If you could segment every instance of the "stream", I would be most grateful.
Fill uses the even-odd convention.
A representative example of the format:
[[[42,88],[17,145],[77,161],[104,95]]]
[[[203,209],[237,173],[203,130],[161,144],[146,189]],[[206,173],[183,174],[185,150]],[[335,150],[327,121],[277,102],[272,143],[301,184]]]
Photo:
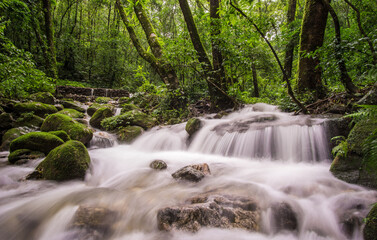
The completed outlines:
[[[331,162],[330,152],[323,119],[316,119],[305,116],[295,116],[277,111],[273,106],[258,104],[243,109],[220,119],[207,117],[202,119],[202,128],[190,139],[185,130],[185,123],[170,126],[154,128],[146,132],[130,145],[114,144],[107,144],[105,148],[92,147],[88,149],[91,159],[91,164],[84,181],[75,181],[63,182],[22,180],[28,173],[32,172],[42,159],[31,161],[23,165],[8,165],[5,151],[0,154],[0,239],[35,239],[42,240],[99,239],[94,236],[90,238],[85,237],[71,226],[76,212],[81,205],[108,209],[116,213],[118,217],[107,221],[111,221],[111,231],[105,239],[133,239],[137,240],[168,239],[176,240],[201,239],[300,239],[304,240],[335,239],[362,239],[363,220],[377,199],[376,192],[359,186],[346,183],[333,177],[329,170]],[[204,227],[195,233],[176,230],[168,232],[157,230],[157,211],[162,208],[183,205],[190,197],[213,190],[232,195],[251,197],[259,203],[261,210],[260,232],[254,232],[235,228],[225,229]],[[289,203],[299,222],[296,231],[276,231],[270,205],[279,202]],[[177,181],[170,175],[185,165],[207,163],[212,173],[198,182]],[[158,171],[150,168],[148,164],[157,159],[165,161],[168,166],[166,170]]]

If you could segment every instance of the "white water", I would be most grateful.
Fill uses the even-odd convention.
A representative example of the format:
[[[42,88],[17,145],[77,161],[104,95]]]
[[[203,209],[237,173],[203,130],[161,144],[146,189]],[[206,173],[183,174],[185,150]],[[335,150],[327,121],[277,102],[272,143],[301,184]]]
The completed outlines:
[[[40,160],[35,161],[22,166],[10,166],[5,164],[6,158],[0,160],[0,239],[77,239],[75,233],[69,227],[75,212],[81,205],[107,208],[119,212],[119,220],[114,220],[113,232],[109,239],[179,239],[300,239],[304,240],[325,239],[362,239],[361,228],[355,229],[353,236],[345,236],[340,222],[344,215],[365,217],[372,203],[377,201],[376,192],[340,181],[333,177],[329,171],[328,149],[325,143],[325,133],[320,121],[295,117],[276,112],[255,113],[249,110],[233,114],[222,120],[204,120],[204,128],[192,139],[188,140],[182,124],[151,131],[142,136],[132,145],[121,145],[110,148],[90,150],[92,160],[90,169],[84,182],[76,181],[61,183],[45,181],[20,181],[18,180],[33,170]],[[176,231],[169,233],[157,231],[157,211],[163,207],[180,205],[194,195],[215,189],[228,194],[253,197],[258,200],[262,211],[262,231],[257,233],[236,229],[227,229],[205,228],[196,233]],[[297,214],[299,224],[298,231],[274,233],[269,206],[277,202],[287,202]],[[195,163],[208,163],[212,174],[198,183],[178,182],[172,178],[171,174],[181,167]],[[162,159],[168,164],[167,170],[158,172],[149,168],[149,163],[156,159]],[[278,117],[274,122],[246,122],[260,114],[271,114]],[[235,130],[234,125],[240,131],[240,122],[245,123],[243,133]],[[220,130],[215,134],[210,130],[222,123]],[[272,149],[274,153],[269,153],[267,149]],[[308,127],[304,123],[312,125]]]

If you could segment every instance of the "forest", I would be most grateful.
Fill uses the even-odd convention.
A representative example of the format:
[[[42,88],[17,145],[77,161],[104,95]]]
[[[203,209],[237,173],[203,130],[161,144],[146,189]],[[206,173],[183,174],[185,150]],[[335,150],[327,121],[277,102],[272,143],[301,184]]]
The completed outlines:
[[[377,232],[377,0],[61,0],[0,0],[0,239],[44,239],[71,240],[135,239],[140,240],[173,239],[250,239],[267,240],[271,239],[308,240],[330,239],[375,240]]]

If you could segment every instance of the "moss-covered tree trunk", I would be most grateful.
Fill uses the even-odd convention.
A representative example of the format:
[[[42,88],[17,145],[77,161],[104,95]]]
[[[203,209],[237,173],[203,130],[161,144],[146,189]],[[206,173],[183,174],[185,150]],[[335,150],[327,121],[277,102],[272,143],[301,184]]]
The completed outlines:
[[[294,52],[294,48],[296,44],[296,36],[294,35],[289,41],[286,47],[285,53],[284,68],[286,74],[289,79],[291,79],[292,75],[292,67]],[[288,6],[287,19],[288,28],[290,31],[294,31],[292,24],[293,23],[295,19],[296,7],[296,0],[289,0]]]
[[[45,23],[45,32],[47,41],[48,53],[47,71],[47,75],[56,79],[57,77],[57,68],[55,50],[54,41],[54,37],[53,24],[51,10],[51,1],[49,0],[42,0],[44,17]]]
[[[300,55],[298,71],[298,88],[300,92],[304,92],[308,91],[313,93],[315,97],[320,98],[324,96],[324,89],[321,78],[322,76],[322,69],[321,71],[319,56],[314,52],[323,45],[324,36],[328,14],[328,10],[321,0],[306,0],[300,38]]]
[[[166,61],[163,56],[163,50],[156,33],[145,12],[145,11],[139,1],[135,1],[134,6],[134,10],[139,21],[143,29],[152,52],[152,54],[146,51],[140,42],[137,36],[133,27],[130,23],[119,0],[116,0],[116,7],[125,26],[130,36],[132,42],[140,56],[148,62],[152,66],[169,89],[177,89],[179,86],[178,79],[176,73],[171,64]]]

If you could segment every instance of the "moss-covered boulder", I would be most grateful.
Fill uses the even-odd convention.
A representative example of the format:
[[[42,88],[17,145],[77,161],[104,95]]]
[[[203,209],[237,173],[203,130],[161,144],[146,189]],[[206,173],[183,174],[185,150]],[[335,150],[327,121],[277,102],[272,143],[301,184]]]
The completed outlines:
[[[29,102],[25,103],[17,103],[14,107],[14,111],[20,114],[23,113],[34,112],[34,114],[38,116],[43,117],[48,114],[52,114],[57,112],[58,111],[55,106],[38,102]]]
[[[377,188],[377,175],[373,172],[377,170],[377,159],[375,164],[373,163],[364,163],[363,145],[366,139],[370,136],[373,131],[377,129],[377,119],[369,119],[365,120],[361,120],[353,127],[346,140],[340,143],[338,147],[338,151],[332,163],[330,170],[333,174],[333,175],[342,180],[351,183],[361,184],[366,186],[371,187]],[[367,166],[376,166],[376,167],[372,169],[366,169]]]
[[[190,137],[191,136],[201,128],[201,120],[197,118],[191,118],[187,123],[185,129],[187,133],[188,133]]]
[[[101,123],[102,127],[104,127],[106,130],[111,131],[118,129],[122,127],[131,126],[139,126],[145,129],[148,129],[156,125],[157,123],[156,119],[147,114],[144,113],[139,111],[133,110],[120,115],[104,119]]]
[[[109,102],[113,100],[109,97],[97,97],[95,100],[96,103],[105,104],[109,103]]]
[[[134,110],[139,110],[140,112],[140,110],[136,105],[132,104],[124,103],[126,104],[122,104],[121,106],[122,110],[121,108],[121,114]]]
[[[101,125],[101,121],[106,118],[114,116],[113,115],[113,113],[111,109],[104,107],[99,109],[94,113],[89,122],[92,127],[102,129],[104,128]]]
[[[37,129],[41,126],[44,120],[44,119],[32,113],[22,113],[20,117],[16,119],[16,120],[13,125],[15,127],[27,127]]]
[[[39,174],[40,178],[48,180],[63,181],[75,179],[84,179],[85,175],[90,163],[90,157],[86,148],[82,143],[78,141],[71,140],[67,142],[51,151],[43,161],[37,166],[36,170]]]
[[[72,118],[82,118],[86,115],[85,114],[74,109],[72,109],[66,108],[56,113],[63,114],[64,114]]]
[[[61,103],[64,107],[65,108],[74,109],[82,113],[85,113],[85,109],[83,108],[79,102],[75,101],[62,100],[61,102],[60,100],[60,105]]]
[[[29,100],[30,99],[36,102],[42,102],[42,103],[54,105],[55,103],[55,99],[53,95],[49,92],[38,92],[40,93],[36,93],[29,96]]]
[[[87,112],[89,116],[93,116],[94,113],[99,109],[105,107],[111,109],[112,111],[114,110],[114,106],[113,106],[109,104],[105,104],[93,103],[87,110]]]
[[[142,127],[136,126],[129,126],[122,128],[116,132],[117,138],[118,141],[121,142],[130,143],[134,140],[144,132],[144,130]]]
[[[57,114],[57,113],[48,116],[43,123],[41,127],[41,131],[46,132],[61,130],[65,131],[69,136],[72,140],[76,140],[80,141],[85,144],[89,143],[93,136],[93,132],[85,125],[78,122],[74,120],[70,117],[66,115],[62,114]]]
[[[131,100],[130,99],[129,97],[120,97],[118,100],[118,104],[121,105],[125,103],[127,103]]]
[[[368,214],[366,218],[366,223],[363,232],[364,240],[375,240],[377,237],[377,205],[376,203]]]
[[[5,112],[0,114],[0,130],[6,130],[12,128],[13,126],[14,119],[13,118],[11,115],[12,114],[6,113]]]
[[[69,136],[65,131],[61,130],[57,131],[51,131],[47,133],[52,134],[58,137],[64,141],[65,142],[69,141],[70,140],[71,140]]]
[[[21,136],[17,138],[10,143],[10,152],[12,152],[19,149],[29,149],[31,150],[43,152],[44,154],[48,154],[51,150],[64,143],[64,141],[55,135],[43,132],[32,132]]]
[[[21,164],[25,163],[30,160],[41,158],[45,157],[45,154],[41,152],[28,149],[19,149],[15,151],[14,151],[9,154],[8,159],[9,163],[14,164]]]
[[[24,128],[12,128],[5,132],[5,133],[2,138],[2,145],[1,143],[0,151],[7,151],[9,150],[9,146],[12,141],[17,138],[29,132]]]

